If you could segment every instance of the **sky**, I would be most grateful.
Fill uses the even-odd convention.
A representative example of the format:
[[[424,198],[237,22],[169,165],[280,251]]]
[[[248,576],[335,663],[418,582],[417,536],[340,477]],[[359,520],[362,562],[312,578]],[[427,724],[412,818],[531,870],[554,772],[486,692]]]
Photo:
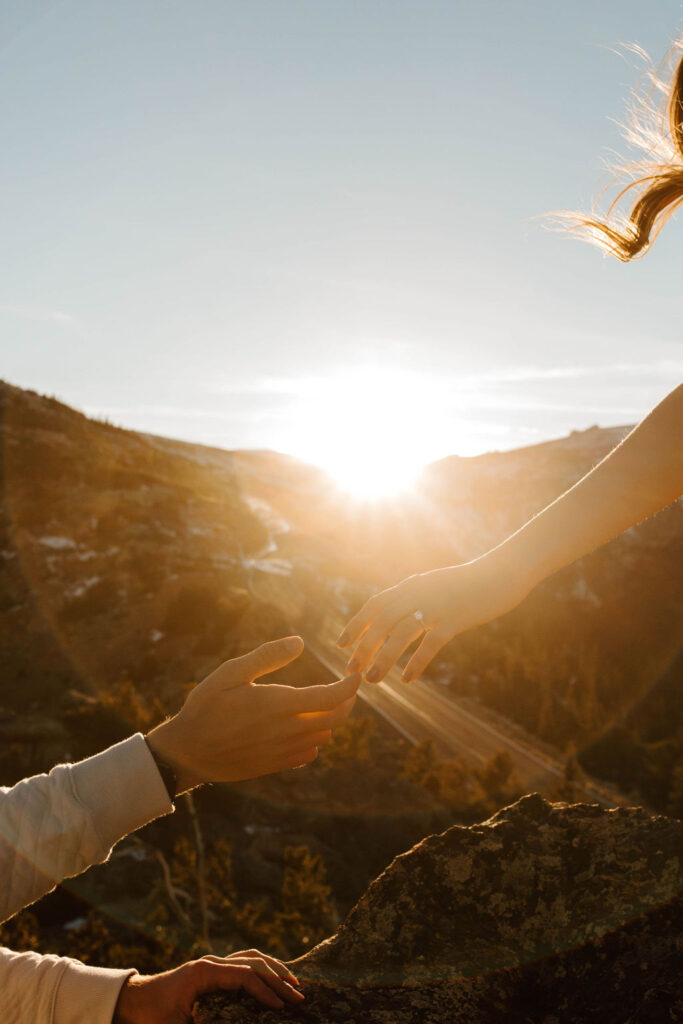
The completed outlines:
[[[135,429],[231,448],[273,448],[320,462],[390,462],[397,468],[443,456],[517,447],[589,427],[636,422],[683,377],[680,307],[683,217],[667,225],[650,255],[628,266],[549,229],[544,214],[562,208],[587,209],[606,181],[605,162],[626,150],[618,126],[643,65],[618,45],[637,42],[658,62],[683,26],[681,2],[510,0],[83,0],[0,0],[0,377]]]

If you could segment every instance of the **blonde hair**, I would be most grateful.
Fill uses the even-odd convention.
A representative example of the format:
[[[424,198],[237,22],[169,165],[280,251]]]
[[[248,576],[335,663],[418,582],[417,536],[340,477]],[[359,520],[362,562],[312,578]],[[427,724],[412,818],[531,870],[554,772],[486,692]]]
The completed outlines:
[[[615,176],[633,178],[619,192],[603,217],[561,211],[556,217],[568,230],[586,239],[625,262],[644,255],[652,245],[663,225],[683,201],[683,55],[683,36],[671,49],[662,70],[657,71],[651,67],[644,77],[646,88],[634,91],[630,122],[624,131],[629,142],[646,153],[647,157],[639,162],[622,167]],[[634,198],[628,215],[619,214],[618,206],[626,196]],[[632,47],[640,56],[647,57],[639,48]],[[662,99],[656,103],[657,93]]]

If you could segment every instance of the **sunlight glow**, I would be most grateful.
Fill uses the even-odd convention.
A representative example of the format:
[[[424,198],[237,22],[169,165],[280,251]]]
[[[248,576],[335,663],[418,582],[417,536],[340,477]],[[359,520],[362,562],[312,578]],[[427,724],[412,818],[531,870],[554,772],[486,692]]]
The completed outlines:
[[[447,432],[443,425],[444,395],[438,379],[374,365],[366,365],[325,377],[300,379],[297,383],[297,400],[291,411],[295,425],[286,443],[286,450],[327,470],[341,489],[357,498],[371,500],[390,496],[411,489],[421,469],[429,462],[447,453],[457,442],[451,427]]]

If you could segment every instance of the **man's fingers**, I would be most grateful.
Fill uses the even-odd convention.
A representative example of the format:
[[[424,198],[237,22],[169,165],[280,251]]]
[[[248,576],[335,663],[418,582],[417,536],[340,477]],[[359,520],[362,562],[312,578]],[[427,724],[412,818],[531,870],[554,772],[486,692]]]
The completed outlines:
[[[251,681],[285,666],[301,654],[304,647],[304,642],[300,637],[293,636],[265,643],[250,653],[226,663],[216,674],[223,673],[224,681],[228,686]]]
[[[373,664],[366,674],[366,679],[372,683],[380,681],[410,645],[415,640],[423,633],[423,627],[416,621],[414,617],[410,616],[399,623],[385,642],[376,657]]]
[[[304,747],[319,748],[326,745],[330,740],[332,736],[332,730],[327,730],[309,731],[301,732],[284,741],[276,748],[279,756],[286,756],[301,751]]]
[[[320,730],[325,729],[333,730],[339,727],[348,717],[354,707],[357,694],[345,700],[331,711],[309,712],[302,712],[292,717],[291,722],[295,732],[308,729]]]
[[[217,989],[235,990],[243,988],[264,1004],[273,1008],[281,1008],[284,1004],[282,1000],[249,966],[241,964],[221,964],[207,958],[203,958],[185,966],[192,968],[192,972],[188,977],[194,996]]]
[[[227,957],[220,957],[210,954],[208,954],[203,958],[224,964],[232,962],[233,960],[248,959],[261,959],[267,964],[282,978],[294,984],[299,984],[298,978],[293,973],[289,967],[283,962],[274,957],[252,948],[252,949],[241,950],[231,954]]]
[[[244,953],[231,955],[227,963],[238,966],[246,966],[258,975],[281,998],[293,1003],[298,1003],[303,1000],[304,996],[290,985],[286,979],[290,978],[298,984],[298,982],[287,968],[278,961],[268,957],[256,950]],[[219,958],[210,958],[214,962],[220,963]]]
[[[314,761],[318,755],[318,748],[315,746],[305,748],[303,747],[297,751],[291,754],[284,755],[277,760],[277,767],[269,770],[273,771],[282,771],[301,767]]]
[[[241,986],[263,1004],[275,1008],[281,1008],[285,1005],[283,1000],[263,978],[249,968],[245,968],[246,972],[244,979]]]
[[[288,700],[290,714],[313,712],[331,711],[355,695],[362,679],[358,673],[354,673],[332,683],[315,685],[298,689],[292,688]]]
[[[431,661],[441,649],[451,638],[453,633],[435,628],[427,633],[424,639],[404,670],[402,678],[406,682],[410,682],[419,677]]]

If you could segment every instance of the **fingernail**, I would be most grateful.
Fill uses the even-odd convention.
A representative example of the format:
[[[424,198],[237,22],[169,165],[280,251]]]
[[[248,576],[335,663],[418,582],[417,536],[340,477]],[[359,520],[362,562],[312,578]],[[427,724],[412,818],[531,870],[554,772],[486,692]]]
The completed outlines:
[[[288,650],[293,650],[299,648],[301,644],[301,638],[294,636],[286,639],[285,643]]]
[[[373,666],[366,674],[366,679],[370,682],[374,682],[378,680],[380,675],[379,670]]]
[[[350,674],[358,671],[359,666],[358,661],[354,658],[349,661],[347,668]]]
[[[402,678],[403,682],[408,683],[412,682],[413,678],[413,677],[412,673],[408,672],[404,672],[402,676]]]
[[[349,641],[349,637],[346,632],[342,632],[338,638],[336,642],[337,646],[343,647],[347,645]]]

